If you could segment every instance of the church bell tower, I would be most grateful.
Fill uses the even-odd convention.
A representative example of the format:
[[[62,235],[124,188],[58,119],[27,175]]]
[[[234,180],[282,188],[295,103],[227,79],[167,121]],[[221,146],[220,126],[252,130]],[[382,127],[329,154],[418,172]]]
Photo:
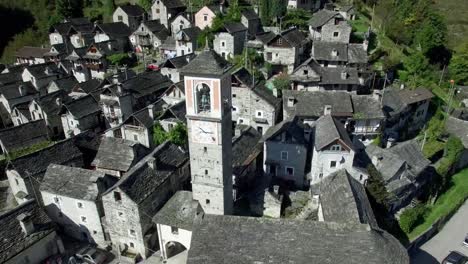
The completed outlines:
[[[181,72],[184,77],[186,104],[190,158],[193,198],[199,202],[205,213],[211,214],[226,215],[232,214],[233,210],[232,155],[232,140],[231,91],[231,83],[230,66],[227,61],[210,49],[206,48],[203,52],[185,66]]]

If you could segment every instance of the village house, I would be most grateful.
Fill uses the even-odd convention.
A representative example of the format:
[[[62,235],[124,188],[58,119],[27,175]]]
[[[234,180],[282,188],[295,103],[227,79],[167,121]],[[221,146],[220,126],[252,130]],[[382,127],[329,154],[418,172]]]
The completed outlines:
[[[72,74],[71,76],[67,76],[54,80],[50,81],[48,85],[46,87],[47,94],[56,92],[57,91],[61,90],[67,93],[71,92],[72,89],[78,82],[75,77]]]
[[[84,47],[92,43],[93,37],[92,31],[93,33],[94,24],[86,18],[72,18],[64,20],[64,22],[53,25],[49,30],[49,40],[51,45],[64,44],[68,51],[74,48],[79,48]]]
[[[182,0],[154,0],[151,9],[151,18],[154,20],[159,20],[161,24],[165,26],[168,29],[170,29],[170,20],[180,13],[184,12],[186,9],[186,7]]]
[[[13,106],[12,111],[10,115],[14,126],[17,126],[30,122],[32,119],[31,115],[29,111],[29,102],[23,102],[25,103],[20,103]],[[2,121],[5,122],[5,120]]]
[[[63,44],[56,44],[50,47],[49,51],[46,54],[45,52],[45,57],[46,57],[48,61],[52,61],[56,63],[58,63],[68,55],[68,46],[62,43]]]
[[[434,96],[430,91],[425,88],[418,88],[413,90],[409,89],[387,89],[382,92],[383,109],[387,118],[384,133],[384,139],[391,145],[398,141],[404,140],[408,136],[415,133],[424,126],[428,117],[428,112],[430,101]]]
[[[184,56],[184,55],[193,53],[194,51],[198,49],[198,36],[200,35],[201,31],[198,27],[192,27],[190,28],[185,28],[181,30],[177,33],[175,37],[176,45],[176,55],[179,56]]]
[[[13,110],[13,107],[17,105],[29,102],[36,96],[39,94],[30,82],[25,83],[19,83],[7,85],[0,87],[0,112],[2,119],[4,125],[8,125],[13,123],[11,115]],[[18,113],[12,113],[15,114],[20,114]]]
[[[176,49],[176,44],[175,37],[174,39],[171,35],[170,37],[167,37],[166,39],[160,47],[160,52],[162,60],[163,59],[168,59],[176,57],[177,50]]]
[[[392,194],[392,198],[389,201],[389,210],[394,213],[410,204],[413,199],[417,199],[422,194],[424,187],[432,181],[432,174],[429,160],[425,158],[418,143],[413,140],[400,143],[388,149],[383,149],[377,146],[369,145],[365,150],[370,162],[380,173],[388,192]]]
[[[288,8],[293,9],[299,9],[312,10],[314,11],[320,9],[322,2],[321,0],[288,0]]]
[[[87,50],[85,55],[81,58],[85,59],[84,67],[86,67],[90,72],[91,79],[92,78],[104,79],[107,72],[110,64],[108,60],[107,61],[107,56],[118,54],[123,52],[122,46],[118,42],[114,40],[109,40],[105,41],[92,44]]]
[[[95,93],[103,88],[104,86],[109,84],[109,82],[107,79],[103,80],[95,79],[90,79],[90,80],[76,84],[69,95],[71,96],[75,96],[91,94]]]
[[[60,111],[63,103],[67,103],[72,99],[68,97],[66,91],[60,90],[34,99],[29,103],[28,108],[31,116],[31,120],[44,120],[48,130],[49,136],[56,138],[64,136],[63,132],[62,121],[59,111]]]
[[[179,124],[183,124],[186,125],[186,108],[185,101],[183,101],[176,104],[168,106],[164,105],[162,107],[162,113],[158,118],[157,116],[157,121],[162,127],[166,132],[170,132],[173,129]]]
[[[133,259],[146,258],[158,247],[158,236],[151,218],[161,209],[166,201],[177,191],[181,190],[191,178],[188,167],[188,153],[172,143],[166,142],[159,146],[139,162],[117,182],[114,186],[104,193],[102,199],[106,218],[104,226],[117,250],[120,258],[132,257]]]
[[[85,54],[86,55],[88,48],[86,47],[82,47],[84,48],[76,48],[71,51],[64,59],[63,61],[67,61],[71,66],[70,71],[79,83],[87,81],[91,78],[90,70],[86,67],[85,66],[86,61],[84,58]]]
[[[183,81],[179,81],[181,82],[176,82],[169,87],[167,91],[163,94],[161,98],[166,104],[170,105],[174,105],[179,103],[185,100],[185,86]]]
[[[285,120],[268,130],[263,137],[264,147],[264,173],[274,179],[280,179],[299,189],[305,188],[308,184],[306,176],[306,171],[308,156],[308,146],[310,139],[310,127],[304,125],[296,118]]]
[[[121,22],[116,22],[110,23],[97,24],[93,30],[94,36],[94,41],[96,44],[102,42],[114,41],[118,44],[113,44],[118,46],[120,50],[125,51],[129,50],[130,46],[129,37],[133,32],[128,26]]]
[[[179,82],[183,80],[183,76],[181,76],[180,71],[183,67],[189,63],[194,57],[195,59],[195,53],[191,53],[186,55],[177,57],[169,58],[161,65],[161,74],[168,77],[171,81],[175,83]]]
[[[245,68],[241,68],[232,73],[232,118],[233,124],[242,124],[254,127],[260,134],[264,134],[268,129],[276,124],[281,113],[281,100],[273,95],[273,93],[266,88],[263,83],[252,84],[255,80]]]
[[[192,20],[193,22],[193,17],[192,19],[193,13],[184,12],[180,13],[172,19],[171,18],[170,26],[170,30],[172,34],[174,38],[180,30],[193,27]]]
[[[347,20],[355,20],[356,18],[356,10],[353,5],[344,5],[339,8],[338,11],[343,18]]]
[[[143,21],[133,33],[130,37],[130,41],[134,48],[143,48],[158,49],[170,34],[168,30],[161,24],[159,20],[150,20],[148,21]]]
[[[309,30],[310,36],[312,40],[320,40],[322,37],[323,27],[327,25],[337,26],[342,23],[347,23],[345,19],[338,12],[326,9],[322,9],[317,12],[313,14],[312,18],[309,21]],[[329,27],[328,30],[332,29],[334,27]],[[334,32],[333,30],[330,32]],[[349,43],[349,38],[348,41]]]
[[[355,148],[343,124],[334,118],[330,114],[326,114],[318,119],[315,123],[315,127],[313,147],[311,170],[311,185],[315,185],[333,173],[341,169],[352,170],[355,153]]]
[[[58,68],[56,64],[52,62],[47,62],[49,63],[31,65],[24,68],[24,70],[21,74],[23,82],[30,82],[34,86],[36,90],[41,92],[44,87],[48,85],[50,81],[57,79],[63,76],[64,72]]]
[[[192,192],[188,191],[178,191],[168,201],[155,215],[152,220],[157,228],[159,245],[161,257],[163,260],[167,260],[175,256],[180,256],[180,254],[187,254],[190,249],[191,238],[193,229],[193,222],[196,216],[204,212],[197,201],[193,200]]]
[[[398,240],[379,228],[373,228],[366,224],[341,224],[333,222],[324,222],[305,220],[298,220],[278,219],[262,217],[248,217],[224,215],[214,215],[206,214],[197,216],[194,221],[190,247],[188,254],[187,263],[194,264],[207,264],[218,263],[221,258],[226,263],[262,263],[280,264],[285,262],[285,258],[292,263],[320,263],[324,262],[339,263],[345,260],[349,264],[368,263],[377,264],[382,263],[409,264],[409,257],[405,248],[400,244]],[[242,252],[242,254],[232,254],[232,252]],[[260,233],[263,235],[251,235]]]
[[[224,13],[225,6],[224,5],[224,1],[220,1],[222,2],[218,5],[203,6],[195,15],[195,26],[203,30],[207,27],[210,28],[212,25],[214,19],[217,15],[219,13]]]
[[[40,201],[39,183],[41,183],[48,166],[51,163],[76,167],[83,167],[83,157],[81,152],[74,144],[73,140],[69,139],[69,140],[60,141],[52,145],[32,153],[19,157],[8,162],[6,169],[6,173],[12,193],[19,204],[23,203],[31,199],[36,199]]]
[[[353,105],[353,117],[348,120],[346,124],[347,131],[351,134],[352,140],[356,146],[359,141],[368,146],[376,137],[382,133],[385,120],[385,116],[380,98],[377,98],[372,95],[352,95],[351,97]]]
[[[265,61],[271,64],[276,68],[276,72],[283,72],[292,73],[294,69],[300,62],[300,57],[303,53],[308,41],[304,35],[296,28],[290,28],[278,34],[264,34],[256,37],[264,43],[264,57]]]
[[[362,70],[366,69],[368,64],[367,49],[367,43],[359,44],[351,44],[335,42],[314,41],[312,46],[311,57],[322,67],[327,68],[336,68],[340,66],[346,66],[346,68],[354,68],[358,70]]]
[[[241,54],[244,48],[244,45],[247,39],[247,29],[242,23],[238,22],[231,22],[229,23],[225,23],[223,27],[220,31],[216,33],[213,43],[214,50],[225,59],[232,58],[236,55]]]
[[[102,117],[101,109],[95,99],[90,95],[89,95],[67,102],[63,103],[59,112],[59,115],[61,115],[61,119],[63,131],[66,138],[70,138],[87,130],[101,130],[104,125],[104,121]]]
[[[144,9],[138,5],[134,4],[127,4],[119,6],[115,9],[115,10],[113,14],[113,22],[122,22],[125,24],[133,31],[137,29],[141,23],[141,22],[145,20],[146,14]]]
[[[104,215],[102,204],[100,199],[103,192],[113,184],[112,180],[106,178],[104,173],[96,171],[54,164],[50,164],[47,169],[40,187],[41,194],[45,210],[48,216],[63,229],[66,234],[78,240],[97,245],[104,248],[106,245],[105,237],[101,222],[101,219]]]
[[[45,48],[38,47],[24,46],[16,52],[16,63],[19,64],[27,64],[31,65],[36,64],[42,64],[46,62],[46,55],[49,51],[49,49]]]
[[[0,130],[0,145],[2,154],[7,156],[12,152],[27,148],[32,146],[49,140],[47,128],[43,120],[39,120],[30,122],[17,126]]]
[[[55,254],[61,254],[65,252],[63,244],[56,231],[56,227],[35,200],[31,200],[18,206],[13,209],[0,214],[0,235],[3,239],[0,242],[0,262],[7,264],[24,263],[38,264],[42,263]]]
[[[104,137],[101,141],[97,154],[91,165],[96,170],[115,177],[120,178],[128,171],[139,161],[148,154],[149,150],[145,147],[137,142],[123,139],[122,138]]]
[[[254,39],[257,34],[258,33],[263,31],[260,17],[258,15],[253,9],[245,9],[241,11],[241,22],[247,29],[248,38],[250,39]]]

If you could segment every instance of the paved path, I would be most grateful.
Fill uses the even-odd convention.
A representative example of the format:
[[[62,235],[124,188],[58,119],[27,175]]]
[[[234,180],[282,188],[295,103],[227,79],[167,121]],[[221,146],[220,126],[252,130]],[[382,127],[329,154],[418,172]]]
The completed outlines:
[[[468,231],[468,200],[465,203],[449,221],[437,235],[421,246],[419,251],[412,256],[411,263],[416,264],[431,264],[439,263],[448,255],[450,251],[458,251],[468,256],[468,247],[463,247],[462,242]]]

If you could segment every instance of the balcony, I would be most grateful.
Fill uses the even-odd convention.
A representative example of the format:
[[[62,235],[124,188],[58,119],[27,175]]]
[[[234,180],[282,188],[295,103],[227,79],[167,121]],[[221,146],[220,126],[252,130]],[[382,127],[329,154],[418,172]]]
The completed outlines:
[[[92,70],[103,70],[103,68],[102,64],[88,63],[86,63],[85,66],[86,67]]]

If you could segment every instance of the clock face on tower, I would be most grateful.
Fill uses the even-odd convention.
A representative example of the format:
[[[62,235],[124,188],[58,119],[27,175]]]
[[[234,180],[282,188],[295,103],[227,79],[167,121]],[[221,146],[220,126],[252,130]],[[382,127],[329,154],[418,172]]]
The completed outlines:
[[[218,136],[217,129],[217,123],[204,121],[192,120],[191,127],[191,131],[192,141],[197,143],[210,144],[216,144],[218,141],[217,134]]]

